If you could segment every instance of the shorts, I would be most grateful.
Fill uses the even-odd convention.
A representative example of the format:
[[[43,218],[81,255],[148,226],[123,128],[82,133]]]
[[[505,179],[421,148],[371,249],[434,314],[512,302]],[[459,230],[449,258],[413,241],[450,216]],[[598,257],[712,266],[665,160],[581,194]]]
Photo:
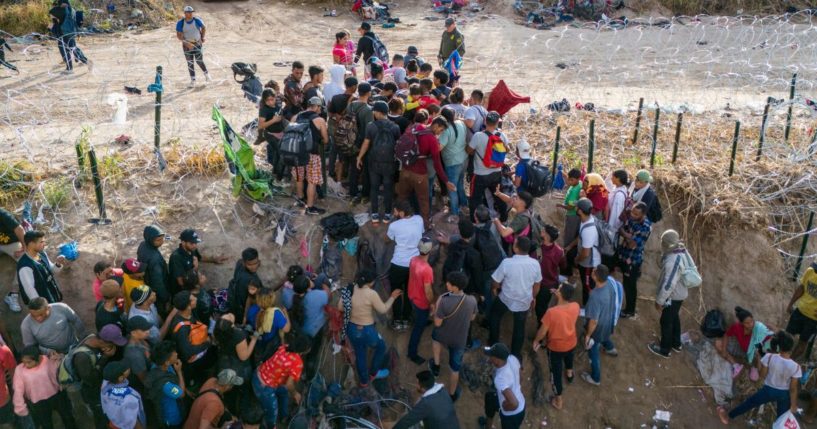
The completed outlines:
[[[802,314],[799,309],[795,309],[792,313],[785,330],[792,335],[799,335],[801,341],[810,341],[817,332],[817,321]]]
[[[449,353],[449,359],[448,364],[451,371],[458,373],[462,366],[465,350],[465,348],[461,348],[448,346],[440,342],[437,338],[437,333],[436,329],[432,331],[432,338],[434,341],[439,343],[447,348]]]
[[[321,185],[323,184],[323,178],[321,168],[321,159],[319,155],[310,153],[308,162],[306,166],[301,166],[293,167],[292,172],[293,179],[297,182],[301,182],[305,180],[308,184]]]

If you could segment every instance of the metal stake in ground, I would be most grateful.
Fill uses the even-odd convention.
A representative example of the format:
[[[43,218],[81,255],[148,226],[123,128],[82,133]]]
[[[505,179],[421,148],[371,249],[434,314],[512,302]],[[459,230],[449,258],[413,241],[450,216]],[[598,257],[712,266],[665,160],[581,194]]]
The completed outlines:
[[[591,119],[589,126],[589,130],[588,153],[588,158],[587,173],[591,173],[593,169],[593,160],[595,141],[594,133],[595,123],[595,119]]]
[[[99,174],[97,159],[93,148],[88,153],[91,166],[91,170],[95,193],[99,214],[99,218],[93,218],[89,220],[90,223],[100,225],[107,225],[111,223],[111,220],[107,218],[103,196],[102,183]]]
[[[799,255],[797,261],[795,265],[794,272],[792,277],[792,281],[796,281],[799,275],[801,269],[804,256],[808,244],[809,236],[813,227],[814,218],[814,214],[813,210],[810,214],[809,219],[807,223],[806,233],[803,235],[803,239]]]
[[[75,146],[78,164],[78,172],[77,177],[75,183],[76,188],[81,188],[82,183],[85,177],[86,172],[85,161],[85,155],[79,142]]]
[[[161,110],[163,86],[162,83],[162,67],[157,65],[156,70],[155,83],[148,85],[148,92],[156,92],[155,111],[154,140],[154,150],[159,166],[160,171],[164,171],[167,164],[160,151],[161,119]]]
[[[642,112],[644,100],[643,96],[642,98],[639,99],[639,104],[636,118],[635,129],[632,144],[637,144],[640,123],[642,116]]]
[[[554,150],[553,157],[553,162],[551,174],[552,175],[551,180],[551,184],[555,182],[555,177],[557,169],[558,161],[559,149],[560,141],[561,127],[557,125],[556,133]]]
[[[650,169],[654,169],[654,164],[656,152],[657,144],[658,133],[659,127],[660,109],[658,105],[656,105],[655,114],[655,120],[652,139],[652,145],[650,161]]]
[[[762,155],[763,146],[765,141],[765,136],[768,118],[768,115],[772,98],[773,97],[767,97],[763,115],[759,138],[758,149],[755,161],[758,163]]]
[[[728,176],[732,176],[733,174],[735,161],[738,142],[739,138],[740,128],[740,121],[736,121],[733,141],[731,154],[731,158]]]
[[[792,117],[793,101],[795,94],[796,83],[797,77],[797,73],[795,73],[792,78],[790,89],[790,97],[789,99],[790,103],[788,107],[787,117],[785,130],[784,135],[784,141],[788,142],[791,126]]]
[[[672,161],[673,165],[676,162],[679,144],[681,132],[682,123],[683,119],[683,113],[679,113],[678,115],[676,127],[675,137],[672,157]]]

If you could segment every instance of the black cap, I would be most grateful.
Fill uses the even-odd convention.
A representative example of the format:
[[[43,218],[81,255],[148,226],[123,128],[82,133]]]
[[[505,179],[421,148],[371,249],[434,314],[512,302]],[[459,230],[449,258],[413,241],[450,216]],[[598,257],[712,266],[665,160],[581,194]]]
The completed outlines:
[[[373,104],[372,108],[373,112],[378,112],[382,114],[386,115],[389,113],[389,109],[388,104],[384,101],[377,101]]]
[[[372,89],[371,85],[367,82],[363,82],[358,85],[358,95],[362,96],[366,94],[371,93]]]
[[[409,46],[407,49],[407,53],[417,55],[418,53],[418,48],[415,46]]]
[[[194,229],[185,229],[180,235],[180,240],[184,242],[193,243],[197,243],[195,244],[201,243],[201,239],[197,233]]]
[[[103,370],[103,378],[110,382],[117,382],[120,377],[130,368],[129,362],[125,360],[118,361],[114,361],[108,362],[105,366]]]
[[[507,346],[501,343],[496,343],[485,351],[486,355],[497,358],[503,360],[507,360],[508,356],[510,355],[510,351]]]
[[[131,331],[137,330],[144,331],[149,331],[154,325],[145,318],[141,316],[136,316],[128,319],[128,329]]]

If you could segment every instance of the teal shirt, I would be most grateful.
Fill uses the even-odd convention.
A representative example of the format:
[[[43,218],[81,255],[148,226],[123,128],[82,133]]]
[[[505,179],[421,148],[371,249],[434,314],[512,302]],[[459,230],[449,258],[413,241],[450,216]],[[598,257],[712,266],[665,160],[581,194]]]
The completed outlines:
[[[465,140],[466,136],[466,126],[462,121],[456,120],[453,126],[449,126],[439,137],[441,151],[441,155],[443,162],[446,166],[451,166],[463,164],[467,156],[465,148],[466,144]],[[457,133],[455,138],[455,126]]]

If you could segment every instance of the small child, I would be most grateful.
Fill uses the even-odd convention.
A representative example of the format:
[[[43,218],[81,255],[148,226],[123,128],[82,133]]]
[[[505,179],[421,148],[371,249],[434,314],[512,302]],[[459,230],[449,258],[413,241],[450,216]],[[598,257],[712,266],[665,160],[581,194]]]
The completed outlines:
[[[581,170],[574,168],[567,173],[566,181],[569,187],[565,195],[564,203],[557,206],[566,210],[565,226],[563,238],[563,242],[564,250],[567,255],[567,260],[568,266],[566,272],[572,272],[573,264],[577,252],[575,243],[579,231],[580,221],[576,209],[576,204],[580,197],[582,188],[581,177]]]
[[[516,154],[519,159],[518,163],[516,165],[514,175],[514,184],[518,191],[526,190],[526,185],[528,180],[527,167],[531,157],[531,148],[529,143],[523,138],[516,147]]]
[[[13,51],[6,41],[6,40],[0,37],[0,64],[14,71],[19,73],[17,67],[11,64],[5,60],[5,53],[4,48],[7,48],[10,52],[14,52]]]

